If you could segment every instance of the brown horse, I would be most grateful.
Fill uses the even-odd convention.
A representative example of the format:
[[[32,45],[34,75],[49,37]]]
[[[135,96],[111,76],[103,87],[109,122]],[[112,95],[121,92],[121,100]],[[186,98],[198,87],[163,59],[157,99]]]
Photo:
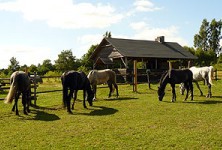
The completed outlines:
[[[17,71],[13,73],[10,78],[10,82],[11,84],[9,92],[6,98],[5,99],[5,103],[12,103],[14,98],[15,100],[14,107],[13,105],[12,111],[15,111],[16,108],[16,115],[19,115],[18,108],[18,107],[17,103],[20,96],[22,93],[22,97],[23,111],[25,115],[26,113],[26,115],[30,112],[29,108],[31,101],[31,82],[29,76],[25,72],[21,71]]]
[[[104,69],[106,70],[94,70],[90,71],[88,75],[88,80],[89,78],[90,83],[92,86],[95,96],[96,99],[96,91],[97,85],[107,83],[110,90],[108,97],[111,97],[111,94],[114,90],[115,87],[116,91],[116,95],[117,97],[119,96],[118,91],[118,87],[116,83],[116,73],[113,71],[109,69]],[[114,85],[114,88],[113,87]]]

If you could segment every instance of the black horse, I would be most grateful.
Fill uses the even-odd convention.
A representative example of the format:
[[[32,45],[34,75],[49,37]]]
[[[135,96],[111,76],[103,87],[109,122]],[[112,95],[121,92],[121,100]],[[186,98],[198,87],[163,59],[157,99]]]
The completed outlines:
[[[63,100],[64,106],[68,107],[67,108],[67,112],[72,113],[71,109],[70,108],[70,102],[73,95],[74,101],[72,105],[72,109],[74,109],[74,105],[75,101],[77,98],[77,91],[79,90],[83,90],[83,104],[84,108],[87,108],[85,102],[86,94],[87,92],[87,101],[88,101],[90,106],[92,106],[92,102],[94,97],[94,94],[91,88],[90,83],[85,73],[83,72],[70,71],[63,73],[61,77],[63,89]],[[71,92],[68,92],[69,91]]]
[[[17,103],[20,96],[22,93],[22,97],[23,111],[25,115],[26,113],[26,115],[30,112],[29,108],[31,101],[31,82],[29,76],[25,72],[21,71],[17,71],[13,73],[10,78],[10,82],[11,84],[9,92],[6,98],[5,99],[5,103],[12,103],[12,102],[15,97],[15,101],[12,111],[15,111],[16,108],[16,115],[19,115],[18,109],[18,105]]]
[[[184,84],[187,92],[186,94],[185,101],[188,97],[188,93],[190,89],[191,93],[191,100],[193,100],[193,86],[192,82],[193,78],[193,74],[189,69],[177,70],[172,69],[165,72],[162,76],[160,80],[160,86],[158,88],[158,95],[159,101],[163,101],[162,100],[165,94],[165,88],[168,83],[171,85],[172,89],[172,102],[176,101],[175,84],[185,83]]]

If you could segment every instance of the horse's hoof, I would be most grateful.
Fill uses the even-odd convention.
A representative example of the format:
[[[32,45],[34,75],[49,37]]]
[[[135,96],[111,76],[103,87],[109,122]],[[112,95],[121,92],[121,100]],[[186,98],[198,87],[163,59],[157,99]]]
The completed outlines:
[[[72,111],[68,111],[69,114],[73,114],[73,112]]]

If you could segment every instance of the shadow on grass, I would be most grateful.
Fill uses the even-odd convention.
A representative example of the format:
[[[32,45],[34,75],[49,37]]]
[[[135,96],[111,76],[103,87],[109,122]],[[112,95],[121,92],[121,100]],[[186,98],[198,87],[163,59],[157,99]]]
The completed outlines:
[[[115,98],[117,97],[110,97],[112,98],[107,98],[103,100],[110,101],[111,101],[118,100],[116,101],[129,100],[134,100],[139,98],[131,97],[121,97]]]
[[[222,101],[209,99],[210,100],[198,101],[187,101],[184,103],[188,103],[193,104],[191,103],[198,104],[222,104]]]
[[[49,114],[49,113],[43,111],[35,110],[36,115],[34,116],[33,120],[46,121],[53,121],[60,120],[60,119],[57,115],[53,114]]]
[[[91,108],[88,110],[93,110],[89,113],[83,113],[73,112],[72,116],[73,115],[80,115],[95,116],[103,116],[115,114],[115,113],[119,111],[117,109],[101,106],[91,106],[97,109],[91,109]]]
[[[92,106],[98,108],[99,108],[101,109],[97,109],[92,111],[88,114],[86,115],[93,116],[102,116],[116,114],[114,113],[118,112],[118,110],[113,108],[106,107],[102,106]]]

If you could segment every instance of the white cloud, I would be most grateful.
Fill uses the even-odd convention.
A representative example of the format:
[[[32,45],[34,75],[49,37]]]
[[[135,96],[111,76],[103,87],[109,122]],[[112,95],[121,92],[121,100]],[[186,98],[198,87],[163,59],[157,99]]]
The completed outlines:
[[[138,11],[142,11],[145,12],[159,10],[162,8],[157,7],[151,2],[148,0],[137,0],[134,2],[134,6],[137,8],[134,8]]]
[[[84,55],[82,54],[86,54],[88,51],[91,45],[99,44],[103,38],[102,34],[87,34],[89,35],[84,35],[80,37],[79,36],[76,40],[78,44],[79,44],[78,49],[74,49],[73,51],[73,55],[77,57],[78,58],[80,58]]]
[[[10,59],[13,57],[15,57],[17,61],[18,61],[20,65],[24,65],[24,64],[28,65],[35,64],[33,65],[38,65],[38,63],[42,63],[42,61],[46,59],[51,59],[49,58],[53,57],[51,49],[42,47],[36,47],[34,48],[29,46],[21,45],[16,45],[12,46],[8,45],[2,46],[1,44],[0,48],[0,52],[3,53],[4,53],[4,55],[0,55],[0,68],[7,68],[10,63]]]
[[[187,45],[187,41],[183,39],[183,38],[178,35],[179,31],[179,28],[175,26],[172,26],[164,28],[159,28],[151,27],[147,24],[144,22],[139,22],[135,23],[131,23],[130,25],[132,29],[136,32],[133,38],[138,39],[155,40],[156,37],[161,36],[165,36],[165,41],[170,42],[176,42],[183,46],[186,45]]]
[[[16,12],[20,12],[26,20],[31,21],[46,21],[48,25],[52,27],[63,28],[102,28],[107,27],[118,22],[123,19],[123,15],[117,13],[115,9],[111,6],[109,4],[105,5],[101,4],[83,3],[75,3],[71,0],[15,0],[17,1],[0,2],[0,10],[11,11]]]

